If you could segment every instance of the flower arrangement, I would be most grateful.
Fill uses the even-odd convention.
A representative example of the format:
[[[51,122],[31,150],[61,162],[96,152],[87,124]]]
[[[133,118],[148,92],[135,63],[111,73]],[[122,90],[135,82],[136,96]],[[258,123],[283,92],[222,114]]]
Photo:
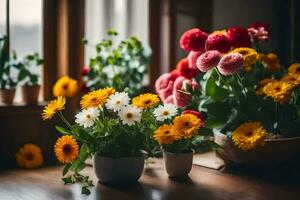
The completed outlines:
[[[186,31],[180,38],[180,47],[188,52],[188,56],[179,62],[174,70],[159,77],[156,82],[156,90],[163,102],[168,102],[187,109],[191,108],[204,113],[206,127],[211,128],[228,136],[238,148],[244,151],[248,151],[264,144],[265,139],[271,137],[290,137],[299,135],[300,121],[299,107],[300,83],[300,63],[293,64],[287,69],[282,66],[276,54],[260,52],[260,46],[270,38],[270,29],[265,23],[253,23],[246,29],[239,27],[233,27],[227,30],[219,30],[208,34],[197,28]]]
[[[151,53],[150,48],[144,45],[135,37],[131,37],[122,41],[116,45],[113,42],[118,33],[113,30],[108,30],[107,33],[109,37],[108,39],[104,39],[95,46],[96,51],[96,55],[90,59],[89,66],[82,69],[83,80],[87,83],[83,85],[83,91],[92,91],[100,88],[109,87],[113,87],[120,91],[124,91],[129,92],[130,96],[138,94],[143,89],[143,82],[146,74]],[[84,43],[88,45],[88,42],[85,38]]]

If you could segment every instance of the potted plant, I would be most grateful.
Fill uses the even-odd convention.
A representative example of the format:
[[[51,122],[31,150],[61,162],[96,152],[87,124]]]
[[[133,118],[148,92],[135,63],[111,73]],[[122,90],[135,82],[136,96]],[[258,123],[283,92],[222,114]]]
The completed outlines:
[[[134,96],[140,93],[144,87],[145,81],[144,83],[145,75],[147,72],[151,50],[150,48],[142,44],[142,42],[135,37],[131,37],[122,41],[118,44],[113,44],[118,34],[115,30],[107,30],[108,38],[103,40],[97,44],[95,46],[96,55],[90,59],[89,66],[84,67],[82,70],[83,80],[86,82],[83,86],[83,91],[92,91],[100,88],[109,87],[113,87],[120,91],[124,90],[129,93],[130,96]],[[89,47],[90,45],[86,39],[84,39],[84,43]]]
[[[282,66],[276,54],[272,53],[263,53],[260,48],[263,43],[269,40],[270,30],[266,24],[260,23],[253,23],[246,29],[239,27],[234,27],[227,30],[216,31],[208,34],[197,28],[186,31],[181,37],[180,42],[181,48],[189,53],[187,57],[174,71],[163,75],[156,81],[156,89],[159,95],[163,97],[165,101],[171,101],[178,104],[180,97],[177,83],[185,79],[199,83],[201,89],[195,90],[196,94],[190,92],[182,105],[196,107],[205,114],[206,127],[214,129],[215,134],[215,141],[224,148],[217,150],[225,160],[237,163],[255,165],[262,165],[278,163],[285,161],[296,155],[300,150],[299,146],[300,142],[299,132],[300,126],[299,102],[300,88],[300,63],[295,63],[287,69]]]
[[[39,57],[38,53],[33,53],[35,54],[30,54],[24,57],[24,58],[19,67],[18,80],[18,81],[22,83],[21,90],[21,92],[23,100],[26,104],[30,104],[37,103],[39,95],[40,90],[39,77],[39,67],[43,62],[43,60]]]
[[[16,89],[15,88],[17,84],[17,80],[13,77],[12,70],[11,72],[14,63],[13,62],[15,61],[9,62],[9,56],[7,50],[8,41],[6,36],[4,36],[0,38],[0,101],[5,104],[12,104],[14,99]]]

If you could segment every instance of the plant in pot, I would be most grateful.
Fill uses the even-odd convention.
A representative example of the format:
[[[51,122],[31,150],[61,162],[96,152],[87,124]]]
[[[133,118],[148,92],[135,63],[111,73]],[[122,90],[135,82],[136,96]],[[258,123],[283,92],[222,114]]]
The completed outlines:
[[[37,103],[40,90],[39,77],[39,67],[42,65],[43,61],[39,56],[38,53],[33,53],[35,54],[30,54],[24,57],[19,67],[18,80],[18,81],[22,83],[21,90],[21,92],[23,100],[26,104],[30,104]]]
[[[58,126],[55,128],[64,135],[56,141],[55,148],[55,153],[59,161],[66,164],[63,171],[63,180],[65,184],[69,184],[79,182],[83,184],[82,193],[89,194],[89,186],[93,185],[89,178],[79,174],[85,166],[85,161],[89,158],[93,157],[93,165],[95,173],[100,182],[111,184],[125,184],[137,181],[141,175],[144,167],[144,159],[151,156],[155,156],[160,154],[159,144],[153,138],[153,133],[158,127],[156,118],[153,110],[159,105],[160,101],[157,95],[148,93],[134,97],[131,102],[128,92],[118,92],[113,88],[106,88],[93,91],[86,94],[82,97],[80,104],[82,109],[75,117],[75,123],[70,123],[64,116],[62,111],[65,107],[65,97],[61,96],[49,103],[45,108],[42,115],[43,120],[50,119],[55,115],[58,115],[66,125],[66,128]],[[169,113],[168,116],[173,116],[174,114]]]
[[[96,55],[90,59],[89,66],[84,67],[82,71],[83,79],[86,82],[83,86],[83,91],[92,91],[96,89],[107,87],[113,87],[119,91],[124,91],[128,92],[130,96],[134,96],[140,93],[144,88],[145,75],[147,72],[151,51],[152,50],[135,37],[131,37],[122,41],[117,44],[113,44],[118,34],[115,30],[107,30],[108,38],[103,40],[97,44],[95,46]],[[85,38],[84,43],[89,47],[91,46]]]

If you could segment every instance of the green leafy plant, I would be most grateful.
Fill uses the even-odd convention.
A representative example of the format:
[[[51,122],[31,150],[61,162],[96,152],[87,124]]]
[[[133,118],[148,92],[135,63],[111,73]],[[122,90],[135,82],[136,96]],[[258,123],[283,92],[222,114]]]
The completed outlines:
[[[38,83],[40,75],[39,73],[35,73],[39,71],[39,66],[43,64],[43,60],[40,58],[38,53],[33,53],[35,54],[31,54],[27,55],[24,57],[21,65],[19,65],[18,81],[21,82],[26,85],[37,85],[40,83]]]

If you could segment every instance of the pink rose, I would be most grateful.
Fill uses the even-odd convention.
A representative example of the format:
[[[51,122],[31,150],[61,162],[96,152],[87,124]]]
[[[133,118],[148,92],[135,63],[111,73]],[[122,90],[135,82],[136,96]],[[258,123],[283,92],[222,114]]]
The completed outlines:
[[[217,66],[220,60],[222,55],[219,51],[215,50],[211,50],[204,53],[197,59],[197,66],[200,71],[205,72],[206,72],[213,68]]]
[[[197,69],[196,63],[197,59],[201,54],[203,52],[197,51],[191,51],[188,55],[187,57],[190,69],[191,68]]]
[[[174,97],[175,96],[171,95],[169,96],[165,99],[164,103],[168,104],[168,103],[172,104],[176,104],[174,102]]]
[[[170,78],[170,74],[168,73],[164,73],[166,74],[163,74],[156,80],[155,85],[156,92],[159,96],[163,102],[164,102],[167,97],[171,95],[172,95],[174,82]]]
[[[243,57],[241,54],[237,53],[230,53],[222,57],[217,67],[219,71],[221,74],[226,76],[231,75],[235,73],[239,70],[240,70],[243,65]]]

